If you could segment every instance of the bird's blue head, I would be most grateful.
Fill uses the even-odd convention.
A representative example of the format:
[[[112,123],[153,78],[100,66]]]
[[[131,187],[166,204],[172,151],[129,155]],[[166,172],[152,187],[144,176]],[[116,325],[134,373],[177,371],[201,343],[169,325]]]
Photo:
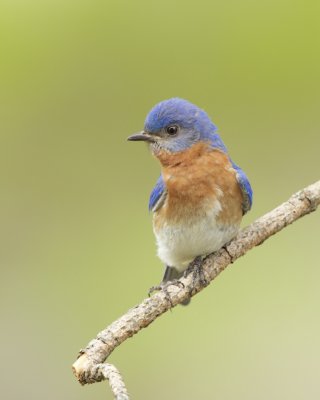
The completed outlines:
[[[186,100],[178,98],[172,98],[161,102],[154,106],[147,116],[145,123],[144,130],[140,133],[130,136],[127,140],[138,141],[144,141],[149,143],[151,149],[155,154],[160,150],[164,150],[170,152],[177,152],[182,151],[190,147],[194,144],[201,140],[207,141],[211,141],[214,136],[220,137],[215,135],[216,127],[211,121],[206,112]]]

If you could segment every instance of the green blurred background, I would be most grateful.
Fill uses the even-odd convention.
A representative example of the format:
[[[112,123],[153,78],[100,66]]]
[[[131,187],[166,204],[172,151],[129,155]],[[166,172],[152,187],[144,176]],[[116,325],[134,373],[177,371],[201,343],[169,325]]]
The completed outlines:
[[[106,382],[81,388],[72,375],[71,366],[79,350],[99,331],[145,297],[148,288],[161,280],[162,266],[157,257],[147,205],[149,193],[159,173],[159,167],[144,146],[126,142],[126,137],[142,128],[146,113],[158,101],[174,96],[184,97],[202,107],[213,117],[233,158],[248,174],[255,192],[253,209],[243,222],[247,224],[287,199],[295,191],[319,179],[320,166],[319,109],[320,34],[318,1],[252,0],[182,1],[2,0],[0,8],[1,84],[0,91],[1,261],[1,399],[112,399]],[[122,372],[133,399],[174,399],[217,398],[227,400],[320,399],[320,317],[319,212],[305,218],[252,251],[225,272],[211,286],[196,297],[188,308],[178,307],[114,351],[110,359]]]

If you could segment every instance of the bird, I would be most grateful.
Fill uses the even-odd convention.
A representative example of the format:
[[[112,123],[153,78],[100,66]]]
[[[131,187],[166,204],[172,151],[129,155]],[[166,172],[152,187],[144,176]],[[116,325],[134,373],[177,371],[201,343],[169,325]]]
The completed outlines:
[[[243,215],[251,209],[253,192],[249,181],[244,171],[233,162],[217,130],[216,126],[205,111],[187,100],[175,97],[160,102],[153,107],[146,117],[143,130],[128,137],[128,141],[141,141],[146,143],[154,157],[160,162],[161,173],[151,193],[149,200],[149,210],[153,215],[153,229],[156,239],[158,256],[165,266],[165,272],[160,286],[179,279],[185,272],[190,264],[199,256],[205,256],[217,251],[232,239],[238,232]],[[188,300],[183,303],[188,304]]]

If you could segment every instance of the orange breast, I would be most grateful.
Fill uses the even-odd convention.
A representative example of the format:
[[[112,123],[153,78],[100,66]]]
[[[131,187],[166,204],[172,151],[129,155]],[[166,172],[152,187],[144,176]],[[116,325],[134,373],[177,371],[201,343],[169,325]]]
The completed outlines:
[[[164,151],[159,152],[156,156],[160,160],[162,167],[162,173],[167,191],[167,197],[163,206],[156,212],[155,219],[155,227],[163,221],[174,223],[178,223],[190,219],[199,217],[205,213],[207,208],[214,204],[215,200],[219,200],[221,206],[221,210],[217,217],[217,222],[223,224],[236,224],[240,223],[242,216],[242,194],[236,179],[236,174],[227,155],[217,149],[212,149],[207,142],[199,142],[183,152],[175,153],[168,153]]]

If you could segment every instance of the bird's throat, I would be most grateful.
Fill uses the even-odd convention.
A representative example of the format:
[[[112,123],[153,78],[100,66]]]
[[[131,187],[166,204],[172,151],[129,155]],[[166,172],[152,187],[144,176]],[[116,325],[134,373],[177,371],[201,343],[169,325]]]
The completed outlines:
[[[206,154],[212,150],[207,142],[198,142],[189,148],[185,150],[178,152],[168,152],[167,150],[159,149],[158,151],[154,152],[154,156],[161,162],[162,167],[167,168],[188,165],[192,164],[197,161],[198,158]]]

